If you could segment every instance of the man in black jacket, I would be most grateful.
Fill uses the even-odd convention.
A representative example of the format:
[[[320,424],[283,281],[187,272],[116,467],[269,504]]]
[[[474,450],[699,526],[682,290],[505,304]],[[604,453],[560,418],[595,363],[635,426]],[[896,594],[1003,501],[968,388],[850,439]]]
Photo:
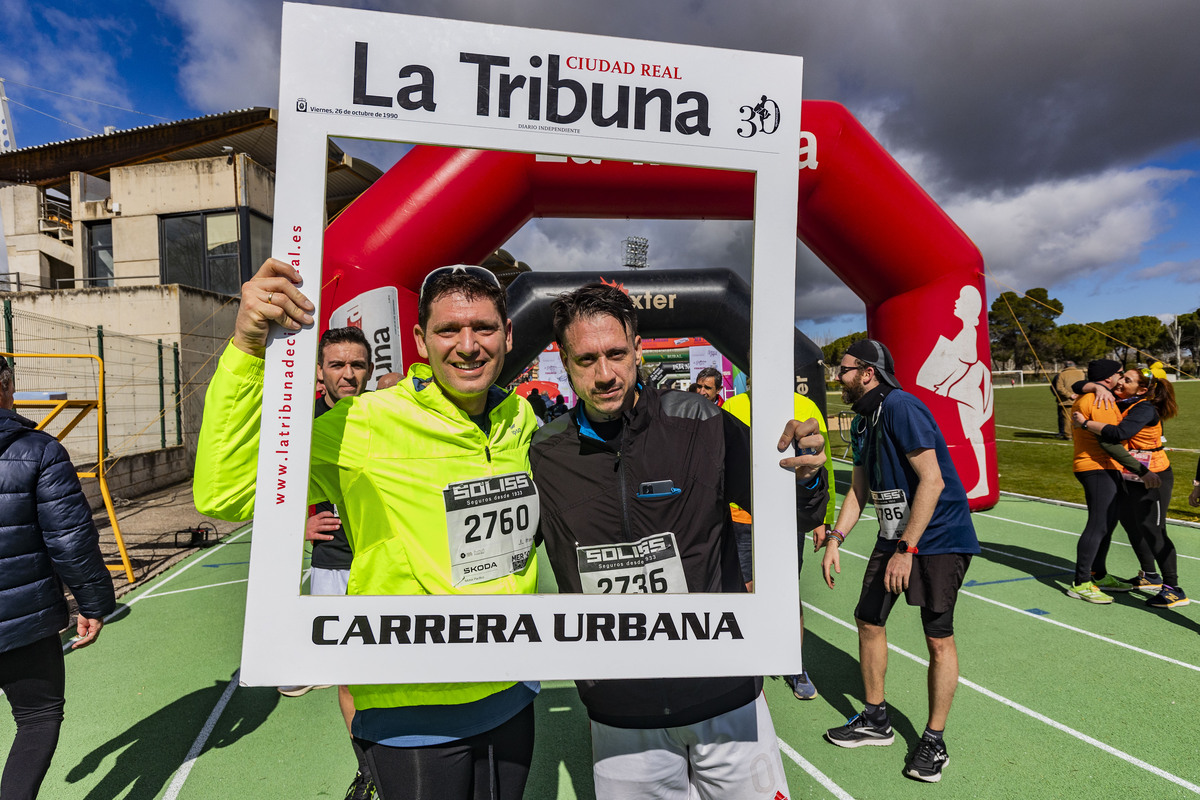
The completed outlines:
[[[105,616],[115,609],[115,596],[108,569],[102,559],[92,515],[66,451],[59,442],[14,411],[14,374],[5,358],[0,355],[0,594],[5,600],[0,624],[0,688],[9,700],[17,729],[0,781],[0,797],[35,798],[55,751],[63,718],[65,673],[60,631],[68,626],[69,615],[61,584],[69,586],[79,606],[75,648],[85,647],[97,638]]]
[[[750,502],[750,428],[697,394],[645,388],[637,379],[641,350],[634,305],[620,289],[595,283],[557,299],[553,308],[555,335],[570,381],[581,401],[572,412],[547,424],[535,435],[529,458],[541,500],[541,532],[561,592],[630,593],[745,592],[727,504]],[[605,798],[722,799],[789,796],[774,730],[762,693],[762,677],[581,681],[576,684],[591,719],[596,795]],[[804,509],[816,522],[822,519],[827,496],[821,437],[815,420],[788,423],[781,449],[791,441],[818,454],[785,459],[780,464],[796,471]],[[630,556],[617,560],[597,556],[617,548]]]

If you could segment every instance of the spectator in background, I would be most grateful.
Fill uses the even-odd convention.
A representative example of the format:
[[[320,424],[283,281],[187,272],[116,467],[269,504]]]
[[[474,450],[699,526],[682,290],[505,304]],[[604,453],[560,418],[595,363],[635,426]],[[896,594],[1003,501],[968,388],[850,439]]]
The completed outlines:
[[[1059,438],[1066,440],[1072,437],[1066,432],[1073,427],[1072,416],[1072,407],[1078,396],[1073,387],[1078,381],[1085,380],[1086,376],[1083,370],[1077,367],[1074,362],[1067,360],[1063,369],[1051,380],[1050,387],[1055,399]]]
[[[389,372],[381,375],[377,378],[375,391],[382,391],[386,389],[391,388],[398,384],[403,377],[400,373],[394,372]]]
[[[1189,505],[1193,507],[1200,507],[1200,463],[1198,462],[1196,475],[1193,480],[1193,488],[1188,498]]]
[[[722,386],[722,372],[714,367],[706,367],[699,372],[697,376],[698,392],[712,402],[720,407],[723,403],[720,393]]]
[[[690,393],[700,393],[700,388],[698,383],[691,383],[688,387],[686,391]]]
[[[544,399],[537,388],[532,388],[526,398],[533,409],[535,414],[543,423],[546,419],[547,406]]]
[[[567,406],[563,395],[559,394],[549,409],[547,409],[547,421],[552,420],[570,411]]]
[[[17,729],[0,780],[0,795],[6,800],[25,800],[36,797],[56,749],[65,705],[65,665],[59,632],[69,624],[68,606],[61,587],[66,583],[79,606],[73,650],[95,642],[106,616],[115,609],[115,594],[108,569],[103,560],[91,511],[66,450],[53,436],[35,429],[35,424],[14,412],[14,373],[6,360],[0,356],[0,594],[4,597],[0,626],[0,687],[10,704]]]

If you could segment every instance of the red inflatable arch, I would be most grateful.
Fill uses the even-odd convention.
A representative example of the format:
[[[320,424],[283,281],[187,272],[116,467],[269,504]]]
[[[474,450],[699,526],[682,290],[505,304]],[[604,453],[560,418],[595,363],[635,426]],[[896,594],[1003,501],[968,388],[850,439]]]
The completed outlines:
[[[799,171],[798,237],[866,303],[869,335],[886,343],[895,357],[899,380],[930,407],[944,434],[974,509],[988,508],[998,500],[988,342],[981,254],[969,239],[842,105],[824,101],[803,101],[803,127],[817,147]],[[423,276],[435,266],[457,263],[479,263],[535,216],[587,218],[753,219],[753,175],[731,171],[610,162],[574,162],[529,154],[417,146],[329,225],[325,238],[322,307],[324,315],[379,287],[395,286],[399,293],[399,329],[404,365],[417,359],[408,332],[416,320],[416,292]]]

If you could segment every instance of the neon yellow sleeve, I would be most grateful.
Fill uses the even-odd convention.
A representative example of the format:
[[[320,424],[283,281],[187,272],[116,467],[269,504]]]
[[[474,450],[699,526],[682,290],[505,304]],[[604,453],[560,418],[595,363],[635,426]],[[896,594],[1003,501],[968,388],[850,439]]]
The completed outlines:
[[[825,524],[832,526],[836,519],[836,500],[834,472],[830,441],[826,419],[814,402],[806,397],[794,393],[794,408],[795,418],[801,420],[811,417],[817,419],[821,433],[825,440],[824,451],[826,458],[826,468],[828,479],[828,498],[825,517]]]
[[[265,361],[245,353],[230,344],[223,353],[207,390],[196,458],[193,491],[196,508],[203,514],[227,520],[237,521],[249,519],[253,514],[254,506]]]
[[[344,504],[347,491],[360,475],[369,458],[371,429],[369,404],[361,396],[341,399],[329,410],[314,421],[311,443],[309,489],[309,503],[327,500],[336,504]]]

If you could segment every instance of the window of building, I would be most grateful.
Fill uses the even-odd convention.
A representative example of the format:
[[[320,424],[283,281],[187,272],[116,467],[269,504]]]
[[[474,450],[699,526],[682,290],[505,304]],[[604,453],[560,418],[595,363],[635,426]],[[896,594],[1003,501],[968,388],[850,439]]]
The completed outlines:
[[[249,251],[249,269],[253,274],[271,256],[272,240],[272,221],[251,212],[248,216],[248,227],[250,232]]]
[[[237,294],[241,286],[270,255],[272,222],[244,208],[234,210],[216,211],[160,217],[161,266],[162,282],[193,286],[224,294]]]
[[[112,225],[110,221],[87,224],[85,228],[87,236],[87,258],[88,280],[85,286],[94,287],[110,287],[114,285],[114,271]]]

